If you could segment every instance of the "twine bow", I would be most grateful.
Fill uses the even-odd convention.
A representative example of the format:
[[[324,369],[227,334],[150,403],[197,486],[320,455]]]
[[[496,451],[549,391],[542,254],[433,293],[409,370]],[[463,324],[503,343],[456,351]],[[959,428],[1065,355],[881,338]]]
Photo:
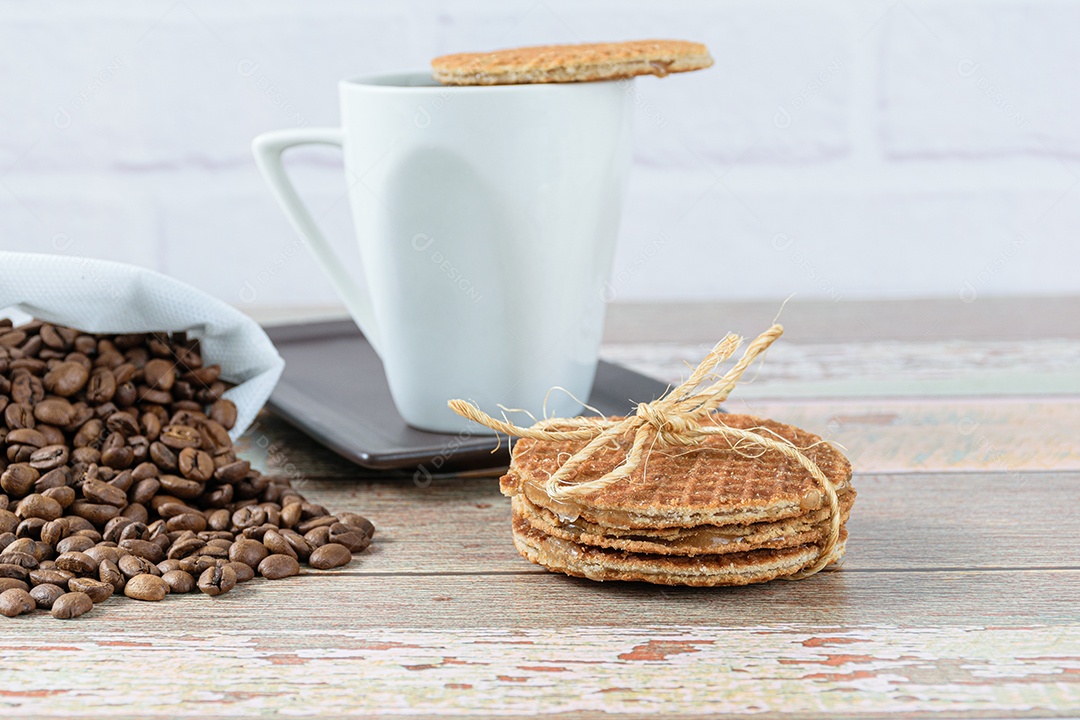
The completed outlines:
[[[633,415],[613,420],[589,417],[544,419],[529,427],[519,426],[490,416],[474,404],[460,399],[449,400],[448,405],[457,414],[508,435],[549,442],[573,440],[589,440],[546,480],[544,491],[555,500],[588,495],[630,477],[647,458],[647,449],[655,445],[689,447],[712,435],[728,438],[733,451],[745,453],[747,446],[757,446],[763,451],[774,450],[799,463],[820,485],[827,498],[830,514],[828,537],[813,564],[789,578],[797,579],[814,574],[829,564],[840,533],[840,515],[835,486],[817,465],[789,440],[773,433],[769,436],[755,430],[730,427],[722,423],[722,415],[714,412],[727,398],[745,371],[783,332],[782,325],[774,324],[749,345],[741,358],[729,371],[702,390],[697,391],[716,367],[731,357],[742,343],[742,338],[730,333],[714,347],[685,381],[659,399],[638,405]],[[621,463],[599,478],[584,482],[572,482],[576,470],[603,448],[628,433],[633,433],[632,445]]]

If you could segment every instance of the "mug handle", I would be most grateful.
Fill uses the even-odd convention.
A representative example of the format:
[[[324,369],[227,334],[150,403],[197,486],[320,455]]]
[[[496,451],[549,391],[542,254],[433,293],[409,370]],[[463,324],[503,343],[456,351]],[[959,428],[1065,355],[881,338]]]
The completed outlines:
[[[314,255],[327,273],[334,288],[374,349],[379,352],[379,334],[370,300],[350,278],[296,191],[284,168],[281,155],[286,149],[303,144],[322,144],[343,147],[344,134],[341,128],[302,128],[267,132],[258,136],[251,142],[256,164],[295,230],[309,244]]]

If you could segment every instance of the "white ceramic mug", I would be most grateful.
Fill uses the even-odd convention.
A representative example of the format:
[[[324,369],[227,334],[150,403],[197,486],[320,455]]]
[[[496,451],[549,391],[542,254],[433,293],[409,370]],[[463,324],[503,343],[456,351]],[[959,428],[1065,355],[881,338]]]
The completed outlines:
[[[444,432],[477,431],[476,427],[447,409],[447,399],[466,398],[493,412],[500,405],[542,414],[565,416],[577,414],[592,389],[604,316],[604,286],[609,278],[631,151],[631,100],[626,82],[460,87],[440,86],[423,73],[398,73],[340,82],[342,127],[286,130],[262,134],[253,141],[255,160],[292,223],[324,267],[337,293],[382,359],[394,402],[405,421],[416,428]],[[367,293],[346,273],[284,172],[281,155],[289,147],[311,143],[341,145]]]

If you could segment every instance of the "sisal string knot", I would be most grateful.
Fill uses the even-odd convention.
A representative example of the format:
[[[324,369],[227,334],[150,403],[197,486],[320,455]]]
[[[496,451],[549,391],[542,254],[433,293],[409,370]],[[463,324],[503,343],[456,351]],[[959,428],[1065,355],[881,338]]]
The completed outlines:
[[[651,403],[642,403],[637,406],[635,415],[654,429],[660,442],[665,445],[674,446],[687,446],[695,444],[699,438],[693,431],[700,427],[699,421],[691,416],[677,415],[669,415],[659,400]]]
[[[815,561],[790,579],[797,579],[814,574],[829,564],[840,533],[840,511],[835,486],[815,463],[791,442],[780,436],[727,426],[716,411],[734,388],[745,371],[783,332],[782,326],[775,324],[751,343],[739,361],[719,379],[712,374],[715,368],[732,356],[743,339],[730,333],[712,349],[684,382],[659,399],[638,404],[634,414],[623,418],[549,418],[526,428],[492,417],[472,403],[457,399],[448,401],[449,407],[460,415],[502,433],[547,442],[586,440],[586,444],[569,457],[546,481],[543,488],[552,499],[561,500],[589,495],[630,477],[647,459],[649,449],[655,446],[689,447],[710,436],[723,436],[735,452],[746,454],[748,445],[778,452],[800,464],[820,485],[828,501],[830,511],[828,536]],[[624,460],[601,477],[586,481],[575,481],[575,473],[579,467],[624,436],[633,436]],[[702,390],[697,389],[708,380],[713,381]]]

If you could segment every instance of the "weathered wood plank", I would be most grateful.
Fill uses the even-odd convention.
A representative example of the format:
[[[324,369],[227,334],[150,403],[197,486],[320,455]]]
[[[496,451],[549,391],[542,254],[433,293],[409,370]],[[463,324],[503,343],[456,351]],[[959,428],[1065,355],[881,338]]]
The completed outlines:
[[[904,341],[919,342],[942,340],[1026,340],[1044,338],[1080,338],[1080,296],[979,298],[974,302],[965,302],[960,298],[959,294],[953,298],[838,302],[792,299],[784,305],[780,320],[789,329],[788,336],[794,342]],[[730,331],[751,336],[766,329],[780,311],[782,299],[772,301],[746,302],[613,303],[608,309],[604,341],[609,343],[680,342],[716,342],[720,338],[716,334]]]
[[[1050,508],[1070,508],[1080,505],[1080,473],[987,474],[909,475],[859,475],[854,479],[859,496],[848,526],[851,534],[844,568],[852,570],[908,570],[915,569],[1079,567],[1075,540],[1080,537],[1080,513],[1046,511]],[[301,490],[310,498],[330,508],[362,512],[378,526],[377,542],[361,557],[360,566],[365,572],[544,572],[519,557],[510,539],[510,502],[499,493],[496,479],[438,480],[427,487],[417,487],[410,482],[365,480],[353,483],[338,481],[311,481]]]
[[[9,716],[106,714],[118,718],[117,706],[126,703],[131,715],[189,717],[277,714],[330,717],[366,713],[522,715],[555,713],[718,714],[811,717],[861,717],[884,712],[972,717],[1044,715],[1080,705],[1080,625],[1021,629],[996,627],[916,628],[774,626],[766,628],[686,627],[555,630],[551,629],[406,631],[344,627],[328,629],[272,629],[261,626],[242,629],[196,627],[181,635],[156,628],[134,627],[119,639],[102,632],[75,640],[62,630],[47,630],[26,643],[0,645],[7,664],[0,704]],[[86,673],[96,666],[109,672]]]
[[[1031,470],[1080,470],[1080,455],[1075,451],[1080,422],[1080,402],[1070,398],[923,399],[919,400],[891,399],[766,400],[737,397],[727,402],[728,411],[755,414],[802,427],[840,445],[860,473],[996,471],[1016,474]],[[348,463],[275,418],[263,415],[252,434],[242,439],[244,449],[262,470],[294,478],[385,478],[389,473],[368,471]],[[389,474],[412,480],[412,471]],[[502,469],[495,468],[489,474],[498,475]]]
[[[1052,339],[1017,341],[972,341],[817,343],[805,344],[793,343],[785,337],[770,349],[766,360],[758,365],[739,386],[736,396],[752,398],[784,398],[807,397],[848,398],[1015,395],[1080,395],[1080,370],[1075,359],[1080,355],[1080,340]],[[686,363],[697,364],[717,339],[702,343],[605,345],[600,354],[607,360],[668,382],[678,383],[690,374]]]
[[[873,473],[906,472],[992,471],[1010,474],[1019,484],[1026,471],[1080,470],[1080,453],[1076,452],[1080,421],[1080,402],[1073,398],[1022,399],[1018,398],[917,400],[893,399],[788,401],[736,399],[726,405],[731,412],[747,412],[806,428],[841,446],[858,471]]]

